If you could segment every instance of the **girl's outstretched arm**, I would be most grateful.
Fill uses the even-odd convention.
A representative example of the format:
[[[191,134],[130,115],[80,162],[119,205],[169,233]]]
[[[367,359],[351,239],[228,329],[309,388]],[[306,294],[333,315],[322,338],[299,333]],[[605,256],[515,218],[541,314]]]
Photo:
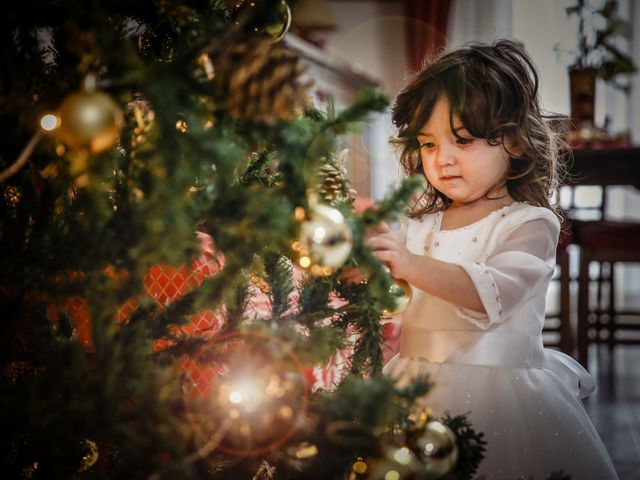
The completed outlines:
[[[479,295],[473,282],[465,270],[459,265],[438,260],[426,256],[413,254],[406,248],[402,234],[391,229],[388,224],[383,223],[377,227],[374,234],[368,238],[367,243],[379,260],[389,267],[392,277],[405,280],[417,288],[442,299],[459,307],[466,308],[482,314],[486,313]]]

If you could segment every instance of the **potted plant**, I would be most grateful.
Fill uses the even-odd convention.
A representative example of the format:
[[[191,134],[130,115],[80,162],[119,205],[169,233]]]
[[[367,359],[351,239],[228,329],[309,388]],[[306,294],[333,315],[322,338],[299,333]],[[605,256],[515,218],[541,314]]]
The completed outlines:
[[[577,37],[578,41],[574,61],[569,68],[571,103],[571,116],[577,127],[594,126],[595,83],[598,77],[627,92],[629,91],[629,84],[620,82],[619,76],[636,72],[636,68],[631,57],[620,50],[614,43],[616,38],[621,36],[628,39],[631,29],[629,23],[617,16],[617,1],[611,0],[605,1],[599,9],[593,5],[591,0],[577,0],[575,4],[567,8],[566,12],[568,16],[576,15],[578,20]]]

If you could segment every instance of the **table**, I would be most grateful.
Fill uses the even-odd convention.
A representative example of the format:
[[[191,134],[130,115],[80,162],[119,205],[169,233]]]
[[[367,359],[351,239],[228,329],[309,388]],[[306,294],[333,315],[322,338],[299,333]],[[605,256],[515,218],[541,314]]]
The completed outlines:
[[[564,182],[568,185],[632,185],[640,189],[640,145],[626,148],[604,148],[598,149],[578,148],[573,150],[573,160],[568,166],[569,178]]]

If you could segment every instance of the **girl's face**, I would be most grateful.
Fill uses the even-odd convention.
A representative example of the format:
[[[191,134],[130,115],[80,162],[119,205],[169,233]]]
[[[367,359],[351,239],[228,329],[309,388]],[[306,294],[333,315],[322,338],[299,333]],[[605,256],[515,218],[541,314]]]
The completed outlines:
[[[487,193],[491,198],[506,195],[505,176],[509,165],[510,157],[502,145],[492,146],[486,140],[472,137],[463,126],[459,116],[453,116],[453,125],[458,137],[455,136],[450,126],[450,105],[447,97],[443,95],[437,100],[430,118],[420,131],[417,138],[420,145],[420,157],[427,179],[434,188],[452,200],[452,206],[456,207],[480,203],[487,200]]]

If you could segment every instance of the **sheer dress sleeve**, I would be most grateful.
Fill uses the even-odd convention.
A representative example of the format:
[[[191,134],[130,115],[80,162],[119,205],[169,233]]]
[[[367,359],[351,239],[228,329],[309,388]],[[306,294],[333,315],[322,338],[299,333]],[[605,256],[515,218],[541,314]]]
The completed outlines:
[[[548,215],[529,220],[513,229],[497,242],[497,246],[485,259],[470,263],[461,264],[474,284],[485,309],[486,313],[477,312],[466,308],[456,307],[456,313],[484,330],[493,324],[503,322],[512,312],[546,288],[554,270],[556,249],[559,230],[559,223],[553,214]]]

